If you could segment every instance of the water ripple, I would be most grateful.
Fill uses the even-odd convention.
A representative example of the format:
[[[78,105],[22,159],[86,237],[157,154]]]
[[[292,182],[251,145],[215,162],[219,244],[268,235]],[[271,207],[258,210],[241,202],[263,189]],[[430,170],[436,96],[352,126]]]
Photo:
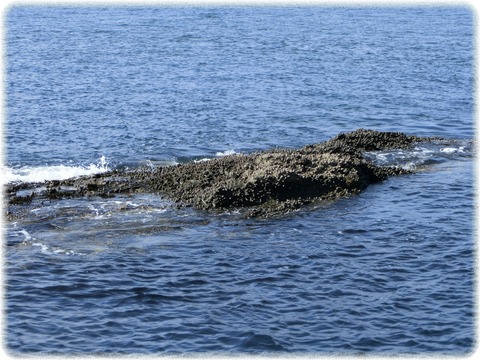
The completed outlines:
[[[6,223],[5,344],[11,353],[99,355],[132,354],[238,353],[261,354],[468,354],[474,347],[473,141],[474,129],[473,14],[464,7],[335,8],[313,7],[283,8],[42,7],[12,6],[6,14],[7,163],[10,169],[83,169],[106,158],[109,168],[170,165],[237,152],[249,152],[274,147],[301,147],[359,127],[447,137],[452,140],[419,146],[410,151],[383,151],[366,155],[376,162],[416,169],[418,173],[388,179],[355,196],[330,204],[317,204],[281,218],[267,220],[241,219],[237,213],[208,214],[189,208],[179,209],[158,195],[138,194],[107,199],[73,199],[56,202],[34,202],[22,212],[23,220]]]

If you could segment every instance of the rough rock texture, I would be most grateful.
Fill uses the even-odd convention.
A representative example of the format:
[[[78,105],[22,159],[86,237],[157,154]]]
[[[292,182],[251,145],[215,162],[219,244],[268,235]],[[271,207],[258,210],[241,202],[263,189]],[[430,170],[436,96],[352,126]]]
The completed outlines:
[[[383,180],[390,176],[410,172],[401,168],[376,166],[362,157],[362,151],[407,148],[415,142],[430,141],[430,138],[422,138],[394,132],[382,132],[360,129],[353,132],[341,134],[326,142],[307,146],[299,150],[283,149],[276,149],[244,155],[236,154],[207,161],[151,169],[141,168],[128,172],[114,171],[89,177],[59,181],[51,181],[40,184],[29,184],[31,191],[25,195],[26,184],[6,186],[10,204],[19,204],[31,201],[36,196],[54,199],[69,197],[92,196],[112,197],[119,193],[152,192],[163,194],[181,205],[190,206],[205,210],[222,210],[236,208],[246,208],[244,215],[249,216],[270,216],[290,211],[308,203],[324,200],[332,200],[360,192],[370,184]],[[19,190],[23,190],[24,196],[19,196]]]

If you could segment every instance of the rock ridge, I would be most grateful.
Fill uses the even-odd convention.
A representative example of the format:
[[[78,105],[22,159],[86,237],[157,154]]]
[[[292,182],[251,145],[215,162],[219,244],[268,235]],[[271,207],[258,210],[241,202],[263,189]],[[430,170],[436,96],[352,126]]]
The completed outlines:
[[[19,204],[31,202],[33,198],[40,197],[53,200],[57,199],[88,196],[112,197],[118,194],[141,192],[159,193],[174,201],[180,206],[192,206],[200,210],[213,211],[224,211],[232,209],[241,209],[246,217],[267,217],[283,214],[314,202],[337,199],[359,193],[371,184],[384,180],[390,176],[411,173],[411,171],[397,167],[377,166],[363,157],[362,152],[391,149],[406,149],[418,142],[425,142],[439,139],[413,136],[398,132],[382,132],[373,130],[359,129],[354,131],[340,134],[325,142],[306,146],[300,149],[274,149],[248,154],[235,154],[209,160],[156,168],[141,167],[130,171],[116,170],[88,177],[83,177],[61,181],[49,181],[39,184],[6,185],[6,190],[9,204]],[[19,191],[27,188],[33,189],[26,195],[20,196]]]

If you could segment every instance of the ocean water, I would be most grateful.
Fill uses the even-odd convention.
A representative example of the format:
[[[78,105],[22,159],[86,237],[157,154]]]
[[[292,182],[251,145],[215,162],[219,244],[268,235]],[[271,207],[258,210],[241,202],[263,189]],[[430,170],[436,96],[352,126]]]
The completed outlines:
[[[320,6],[260,7],[228,7],[12,6],[5,12],[5,101],[3,182],[27,182],[64,178],[142,165],[162,166],[278,147],[299,147],[329,139],[339,133],[363,128],[449,138],[451,143],[419,144],[411,150],[368,153],[372,161],[419,170],[415,174],[396,177],[372,186],[359,195],[328,204],[319,204],[273,219],[241,219],[235,211],[216,214],[177,207],[160,194],[123,195],[112,199],[85,198],[56,201],[35,201],[23,207],[21,218],[4,221],[4,348],[10,354],[236,354],[469,354],[475,348],[474,279],[474,13],[470,8],[457,6],[387,7],[324,7]]]

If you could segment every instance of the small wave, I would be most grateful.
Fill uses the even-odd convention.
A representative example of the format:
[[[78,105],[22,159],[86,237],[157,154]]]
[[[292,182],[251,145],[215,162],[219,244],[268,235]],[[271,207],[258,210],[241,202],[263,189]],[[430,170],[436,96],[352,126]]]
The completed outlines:
[[[56,255],[60,254],[65,255],[86,255],[83,253],[78,253],[72,250],[68,250],[60,248],[52,249],[47,245],[44,244],[40,242],[36,242],[31,244],[33,245],[31,246],[40,247],[41,252],[48,255]]]
[[[24,237],[24,242],[27,241],[31,240],[32,238],[32,237],[25,229],[21,229],[23,230],[20,230],[20,233],[24,235],[25,239]]]
[[[441,152],[446,153],[464,153],[465,151],[465,147],[463,146],[461,146],[457,148],[453,147],[449,147],[443,148],[439,151]]]
[[[271,336],[266,334],[258,334],[251,331],[245,334],[239,345],[239,350],[244,351],[266,351],[270,352],[285,351],[289,351]]]
[[[234,150],[232,149],[230,150],[226,150],[222,152],[216,152],[215,155],[217,157],[223,157],[236,154],[238,153]],[[212,160],[214,158],[210,158],[206,157],[204,158],[202,158],[194,160],[192,161],[195,163],[203,162]]]
[[[72,166],[60,165],[31,167],[22,167],[17,169],[6,167],[2,168],[3,177],[2,182],[6,183],[19,182],[28,182],[32,183],[53,180],[62,180],[87,175],[92,175],[105,172],[110,170],[107,163],[106,159],[103,155],[97,164],[91,164],[88,166]]]
[[[399,149],[397,150],[365,152],[366,157],[375,163],[382,166],[399,166],[408,170],[416,170],[418,166],[422,166],[441,163],[445,161],[458,158],[471,156],[471,143],[463,143],[461,144],[450,144],[447,146],[440,144],[431,144],[423,146],[417,146],[412,149],[406,150]]]
[[[40,252],[44,254],[51,255],[85,255],[84,253],[73,251],[75,250],[70,250],[58,247],[53,248],[43,243],[33,236],[25,229],[19,229],[14,236],[23,236],[23,239],[15,243],[25,245],[31,245],[32,247],[39,248]]]
[[[141,163],[152,169],[154,169],[158,167],[163,167],[177,165],[180,163],[174,159],[170,160],[152,160],[148,159],[141,162]]]

